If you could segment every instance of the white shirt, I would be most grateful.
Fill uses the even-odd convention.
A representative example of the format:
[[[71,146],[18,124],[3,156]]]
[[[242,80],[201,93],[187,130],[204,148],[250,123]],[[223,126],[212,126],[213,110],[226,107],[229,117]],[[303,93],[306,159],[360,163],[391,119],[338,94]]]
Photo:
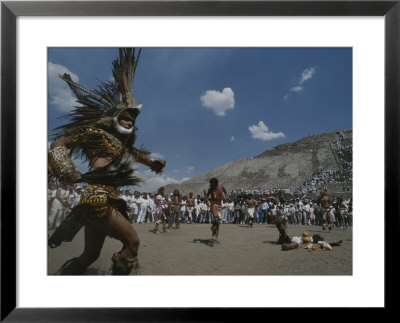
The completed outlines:
[[[149,201],[149,205],[151,210],[152,210],[152,213],[155,209],[155,203],[153,199],[148,197]]]
[[[234,210],[234,203],[232,202],[230,203],[228,203],[227,206],[229,210],[233,212]]]
[[[208,210],[208,206],[204,203],[200,203],[200,209],[203,211],[207,211]]]
[[[133,196],[131,200],[134,204],[135,203],[140,207],[141,202],[142,198],[139,196],[137,197]]]
[[[180,211],[185,212],[186,210],[186,202],[187,204],[186,200],[182,200],[181,203],[180,207]]]
[[[143,198],[140,198],[141,210],[147,210],[150,206],[150,201],[147,197],[147,199]]]
[[[138,203],[140,203],[140,197],[136,198],[135,196],[130,196],[130,201],[129,206],[131,209],[133,213],[133,214],[137,214],[139,211],[140,204],[138,207]]]
[[[197,212],[200,212],[200,202],[196,197],[194,201],[195,201],[195,208]]]

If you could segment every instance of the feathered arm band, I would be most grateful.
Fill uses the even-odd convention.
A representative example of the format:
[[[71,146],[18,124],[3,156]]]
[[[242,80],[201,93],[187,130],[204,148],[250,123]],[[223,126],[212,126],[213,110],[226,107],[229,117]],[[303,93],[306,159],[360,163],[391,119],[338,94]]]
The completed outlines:
[[[158,174],[162,172],[166,164],[166,162],[165,161],[160,159],[150,158],[147,156],[151,153],[143,149],[138,149],[134,148],[133,151],[133,155],[136,161],[150,167],[151,170]]]
[[[50,150],[48,157],[48,168],[50,173],[54,176],[61,181],[74,182],[78,182],[81,178],[81,173],[77,169],[74,163],[73,163],[66,147],[62,145],[63,146],[58,146]]]

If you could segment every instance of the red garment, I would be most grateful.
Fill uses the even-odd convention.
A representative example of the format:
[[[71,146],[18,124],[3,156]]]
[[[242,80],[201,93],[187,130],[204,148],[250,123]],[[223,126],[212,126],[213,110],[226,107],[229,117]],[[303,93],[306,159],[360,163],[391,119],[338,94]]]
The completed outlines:
[[[214,201],[213,203],[211,203],[210,207],[210,211],[213,212],[213,209],[216,204]]]

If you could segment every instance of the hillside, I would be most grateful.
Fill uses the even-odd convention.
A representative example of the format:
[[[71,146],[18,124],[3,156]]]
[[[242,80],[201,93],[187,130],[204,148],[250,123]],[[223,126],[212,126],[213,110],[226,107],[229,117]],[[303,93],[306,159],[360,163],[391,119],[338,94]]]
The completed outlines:
[[[196,195],[208,188],[209,179],[216,176],[229,192],[239,189],[249,190],[260,188],[264,190],[283,189],[289,189],[292,193],[305,188],[309,181],[318,181],[321,176],[330,181],[344,181],[351,180],[352,172],[352,130],[343,130],[304,137],[296,142],[279,145],[252,158],[241,160],[233,161],[179,184],[169,184],[164,189],[169,195],[176,187],[183,195],[192,192]]]

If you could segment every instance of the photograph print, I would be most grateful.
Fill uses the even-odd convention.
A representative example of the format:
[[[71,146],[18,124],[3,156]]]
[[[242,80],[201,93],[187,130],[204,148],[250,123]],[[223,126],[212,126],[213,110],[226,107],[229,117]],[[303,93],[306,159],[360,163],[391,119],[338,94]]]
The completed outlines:
[[[47,55],[48,83],[48,254],[47,275],[261,275],[265,276],[280,275],[352,275],[353,271],[353,130],[353,53],[351,47],[173,47],[114,48],[108,47],[49,47]]]

